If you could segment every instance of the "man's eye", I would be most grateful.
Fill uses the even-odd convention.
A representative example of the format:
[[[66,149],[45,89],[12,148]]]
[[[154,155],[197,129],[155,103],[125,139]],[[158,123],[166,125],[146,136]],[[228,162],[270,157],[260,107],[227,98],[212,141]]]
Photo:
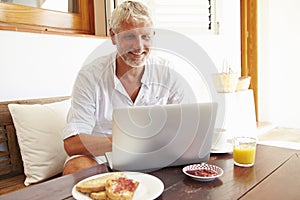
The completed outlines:
[[[142,34],[142,39],[146,40],[150,40],[151,39],[151,35],[149,34],[144,34],[143,36]]]

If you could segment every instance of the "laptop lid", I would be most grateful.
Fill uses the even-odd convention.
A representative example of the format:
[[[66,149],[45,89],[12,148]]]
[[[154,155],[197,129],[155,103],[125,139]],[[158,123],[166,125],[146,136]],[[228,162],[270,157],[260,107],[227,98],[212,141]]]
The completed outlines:
[[[193,104],[175,104],[131,107],[121,108],[114,109],[113,113],[112,132],[112,152],[106,154],[107,159],[111,168],[115,170],[141,171],[161,168],[171,166],[205,162],[209,159],[213,132],[216,117],[217,103],[195,103]]]

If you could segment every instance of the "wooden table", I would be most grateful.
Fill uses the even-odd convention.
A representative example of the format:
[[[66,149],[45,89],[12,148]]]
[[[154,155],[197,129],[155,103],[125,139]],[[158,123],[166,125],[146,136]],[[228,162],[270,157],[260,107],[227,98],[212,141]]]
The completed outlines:
[[[166,168],[149,173],[163,180],[165,188],[163,194],[158,198],[159,200],[190,199],[253,199],[300,199],[300,152],[296,150],[260,145],[257,146],[256,162],[254,166],[250,168],[245,168],[234,166],[231,154],[212,154],[209,163],[217,165],[224,170],[223,176],[211,182],[198,182],[188,177],[181,172],[182,167],[174,167]],[[73,199],[71,192],[73,186],[79,181],[87,177],[97,174],[109,171],[106,165],[101,165],[73,174],[65,176],[8,194],[0,196],[0,200],[37,199]]]

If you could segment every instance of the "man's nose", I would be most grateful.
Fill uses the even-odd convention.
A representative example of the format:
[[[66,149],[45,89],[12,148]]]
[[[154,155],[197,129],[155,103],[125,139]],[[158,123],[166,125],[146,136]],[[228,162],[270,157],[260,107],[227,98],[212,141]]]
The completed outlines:
[[[144,47],[144,43],[143,39],[139,36],[138,38],[137,36],[134,42],[134,48],[137,49],[142,49]]]

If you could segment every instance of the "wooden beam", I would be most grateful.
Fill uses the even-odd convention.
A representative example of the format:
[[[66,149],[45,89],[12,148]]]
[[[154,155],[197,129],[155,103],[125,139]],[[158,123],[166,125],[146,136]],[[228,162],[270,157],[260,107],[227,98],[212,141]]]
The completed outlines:
[[[241,76],[251,76],[251,81],[250,88],[253,89],[256,115],[256,120],[259,121],[258,116],[258,109],[259,111],[258,104],[258,71],[257,38],[257,0],[240,0],[241,22],[241,65],[242,63],[241,70]]]

